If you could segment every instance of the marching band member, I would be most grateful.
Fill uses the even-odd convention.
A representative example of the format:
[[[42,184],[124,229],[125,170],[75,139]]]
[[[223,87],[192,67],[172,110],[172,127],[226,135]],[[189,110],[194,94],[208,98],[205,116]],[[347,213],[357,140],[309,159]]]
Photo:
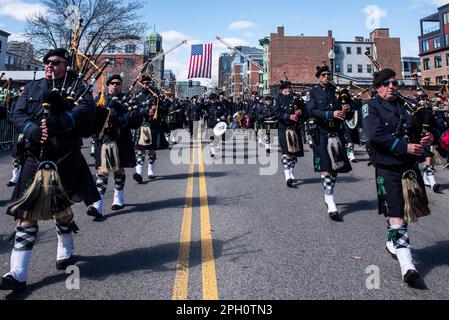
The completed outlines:
[[[386,246],[389,253],[399,261],[404,282],[411,284],[419,278],[419,274],[413,262],[408,227],[408,222],[413,221],[416,215],[424,216],[430,214],[428,207],[428,201],[421,173],[418,166],[419,160],[424,155],[424,146],[429,146],[433,143],[434,135],[430,132],[423,135],[422,130],[418,128],[413,118],[398,97],[399,89],[395,71],[388,69],[383,69],[375,78],[373,84],[378,90],[378,96],[371,100],[363,107],[363,124],[370,146],[370,157],[376,168],[376,181],[378,193],[379,213],[384,215],[388,220],[388,240]]]
[[[12,151],[12,155],[14,159],[13,162],[13,167],[12,176],[10,180],[7,184],[8,187],[14,187],[17,183],[19,181],[22,164],[22,160],[24,155],[23,144],[24,143],[23,138],[24,140],[23,134],[19,134],[15,128],[14,130],[13,142]],[[22,94],[26,87],[22,86],[19,89],[19,94],[17,100]],[[11,106],[11,112],[12,114],[17,103],[16,99]]]
[[[69,54],[65,49],[55,49],[48,52],[43,59],[45,66],[45,78],[28,84],[18,101],[11,119],[18,131],[24,135],[26,143],[22,173],[13,193],[12,200],[23,204],[33,202],[37,195],[45,197],[45,188],[42,181],[45,170],[46,178],[50,172],[52,185],[60,191],[49,189],[48,197],[34,203],[32,207],[19,209],[18,203],[8,208],[8,213],[14,216],[19,222],[16,229],[15,243],[11,258],[10,271],[0,279],[0,290],[25,291],[31,254],[38,234],[38,221],[54,218],[58,240],[56,269],[63,270],[73,263],[74,240],[72,235],[78,231],[70,206],[75,202],[84,202],[88,206],[99,199],[89,168],[81,152],[82,139],[93,126],[95,117],[95,105],[91,93],[86,91],[83,84],[71,87],[76,91],[77,97],[84,93],[83,99],[69,109],[67,100],[58,93],[64,84],[73,85],[75,79],[70,74],[66,77]],[[66,210],[55,215],[51,212],[46,212],[47,209],[57,212],[59,207],[48,207],[50,203],[54,204],[54,198],[63,199]],[[43,106],[51,106],[49,114]],[[36,176],[40,171],[42,179]],[[50,166],[54,169],[47,171]]]
[[[288,81],[282,81],[279,89],[281,91],[275,101],[275,113],[279,123],[279,142],[282,149],[282,160],[286,182],[289,188],[294,188],[297,181],[294,176],[294,169],[296,165],[298,157],[304,157],[304,151],[300,125],[307,113],[305,109],[297,99],[296,101],[291,93],[291,83]]]
[[[219,122],[226,122],[228,116],[228,112],[226,108],[223,104],[218,101],[218,96],[213,92],[209,97],[209,105],[207,111],[208,116],[207,117],[207,122],[208,130],[210,137],[210,156],[214,159],[216,152],[219,142],[219,138],[214,135],[213,130]]]
[[[122,79],[120,75],[112,75],[107,82],[106,108],[110,110],[110,115],[103,131],[97,140],[96,163],[97,172],[96,177],[96,183],[98,191],[101,195],[101,199],[88,208],[87,215],[94,217],[94,221],[102,221],[104,214],[104,198],[107,188],[110,173],[114,175],[115,190],[114,191],[114,199],[111,210],[115,211],[122,210],[125,205],[125,185],[126,179],[125,168],[134,168],[136,165],[131,130],[136,129],[141,125],[143,119],[139,112],[134,110],[129,112],[122,102],[123,95],[122,90]]]
[[[344,136],[343,124],[344,120],[350,120],[353,116],[350,105],[341,102],[337,100],[335,88],[332,86],[331,77],[332,75],[328,66],[325,65],[317,68],[316,76],[319,80],[319,84],[312,89],[310,93],[310,99],[307,105],[309,116],[315,120],[315,128],[311,129],[312,125],[310,121],[308,127],[313,140],[312,148],[314,153],[314,171],[322,173],[322,181],[325,192],[325,202],[328,208],[328,212],[329,216],[333,221],[342,222],[343,218],[339,212],[335,203],[334,192],[338,173],[349,173],[352,169],[351,164],[343,147],[345,139]]]

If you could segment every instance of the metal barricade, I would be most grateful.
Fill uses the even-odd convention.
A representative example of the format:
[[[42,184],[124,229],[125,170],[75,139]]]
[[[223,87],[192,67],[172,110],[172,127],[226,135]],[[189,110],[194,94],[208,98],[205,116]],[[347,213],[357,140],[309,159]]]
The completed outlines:
[[[10,150],[12,147],[14,132],[14,127],[12,123],[9,119],[9,113],[6,119],[4,119],[0,120],[0,152]]]

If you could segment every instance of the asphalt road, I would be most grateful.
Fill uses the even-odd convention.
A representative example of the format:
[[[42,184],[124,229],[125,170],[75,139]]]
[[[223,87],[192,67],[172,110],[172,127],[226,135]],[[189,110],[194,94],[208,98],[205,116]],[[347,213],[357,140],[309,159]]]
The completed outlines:
[[[183,142],[169,150],[159,152],[156,173],[160,178],[140,186],[132,180],[133,170],[127,169],[126,209],[111,214],[113,186],[110,181],[106,197],[107,219],[99,224],[86,215],[85,205],[75,205],[76,221],[82,231],[76,237],[76,255],[80,276],[79,289],[68,290],[72,275],[55,270],[56,248],[56,235],[53,222],[42,223],[31,261],[27,292],[19,294],[0,293],[0,299],[59,300],[111,299],[166,300],[183,297],[191,300],[212,299],[232,300],[373,299],[419,299],[449,299],[449,212],[449,170],[437,171],[437,180],[444,186],[443,195],[428,191],[431,202],[432,215],[411,226],[410,233],[416,262],[423,279],[415,289],[402,284],[399,264],[387,255],[384,246],[387,234],[385,219],[377,214],[377,203],[373,167],[367,167],[367,155],[358,149],[357,156],[361,161],[353,166],[353,173],[339,176],[336,192],[337,205],[344,216],[344,223],[335,223],[328,219],[320,175],[313,172],[312,153],[308,149],[295,170],[300,183],[297,189],[289,189],[285,184],[279,154],[274,153],[268,159],[263,151],[258,157],[252,156],[256,149],[256,144],[247,143],[248,152],[241,151],[245,134],[237,134],[236,150],[230,145],[218,152],[215,160],[210,159],[207,144],[191,146]],[[0,235],[4,236],[14,229],[14,221],[4,214],[12,189],[5,187],[11,173],[11,156],[0,154]],[[11,243],[0,241],[0,274],[8,272]],[[367,285],[372,269],[379,272],[379,288],[369,289]],[[94,173],[93,163],[87,146],[83,150]],[[195,150],[195,165],[189,165],[190,150]],[[179,155],[187,159],[180,163]]]

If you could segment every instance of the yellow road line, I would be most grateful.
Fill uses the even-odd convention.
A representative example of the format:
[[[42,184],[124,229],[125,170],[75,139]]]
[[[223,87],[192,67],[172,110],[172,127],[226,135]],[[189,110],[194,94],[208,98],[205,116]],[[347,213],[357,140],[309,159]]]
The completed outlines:
[[[203,298],[205,300],[218,300],[218,291],[215,265],[213,249],[212,230],[211,231],[210,213],[208,203],[207,187],[206,183],[202,149],[201,143],[199,143],[198,152],[199,163],[200,195],[201,202],[200,203],[201,231],[202,270],[202,276]]]
[[[173,296],[173,300],[187,300],[188,296],[189,265],[192,222],[193,194],[194,179],[195,163],[194,159],[195,155],[195,148],[192,148],[191,157],[191,161],[189,169],[189,177],[187,182],[186,197],[186,203],[183,215],[183,219],[179,252],[177,265],[176,268],[176,273]]]

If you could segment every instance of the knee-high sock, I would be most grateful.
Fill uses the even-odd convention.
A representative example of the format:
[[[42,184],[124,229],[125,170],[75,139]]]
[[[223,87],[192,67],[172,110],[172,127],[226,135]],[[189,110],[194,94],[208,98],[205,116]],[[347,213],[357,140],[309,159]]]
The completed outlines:
[[[322,175],[322,181],[325,192],[325,203],[327,204],[329,213],[334,212],[338,212],[335,202],[334,193],[336,178],[337,177],[330,176],[326,176]]]
[[[389,227],[389,234],[388,239],[393,241],[394,246],[398,260],[400,264],[402,275],[403,276],[410,270],[416,270],[412,257],[410,241],[408,233],[408,225],[393,225]]]
[[[143,170],[145,162],[145,153],[141,151],[140,150],[137,154],[136,159],[137,164],[136,167],[136,173],[140,175],[141,176],[143,176]]]
[[[114,174],[115,188],[114,197],[114,201],[113,205],[117,205],[122,206],[124,205],[124,191],[126,180],[126,175],[124,171],[123,174]]]
[[[38,232],[38,226],[22,227],[16,227],[16,232],[15,245],[11,255],[10,266],[10,272],[6,274],[11,276],[15,279],[20,282],[24,282],[27,280],[28,276],[29,263]]]
[[[291,160],[289,156],[287,155],[283,155],[282,158],[282,162],[284,169],[284,173],[286,181],[292,179],[291,176],[290,172],[291,164]]]
[[[148,176],[155,176],[155,169],[157,157],[156,155],[150,155],[149,158],[148,172]]]
[[[101,198],[100,200],[93,204],[93,207],[101,214],[103,214],[103,210],[104,206],[103,204],[104,196],[106,192],[108,183],[108,176],[106,175],[97,174],[96,177],[96,186],[98,191],[99,191]]]
[[[435,186],[436,182],[434,172],[434,168],[431,166],[425,166],[424,169],[424,180],[425,184],[433,188]]]
[[[13,165],[12,177],[10,181],[10,182],[15,183],[17,183],[19,179],[20,175],[21,168],[21,164],[19,160],[15,159],[14,158]]]
[[[72,220],[68,223],[61,223],[55,220],[55,224],[57,235],[58,240],[57,249],[57,261],[69,259],[73,255],[74,245],[73,233],[77,233],[79,230],[72,217]]]
[[[290,173],[291,179],[295,180],[294,174],[294,170],[296,166],[297,162],[297,157],[292,156],[291,159],[291,165],[289,169]]]

